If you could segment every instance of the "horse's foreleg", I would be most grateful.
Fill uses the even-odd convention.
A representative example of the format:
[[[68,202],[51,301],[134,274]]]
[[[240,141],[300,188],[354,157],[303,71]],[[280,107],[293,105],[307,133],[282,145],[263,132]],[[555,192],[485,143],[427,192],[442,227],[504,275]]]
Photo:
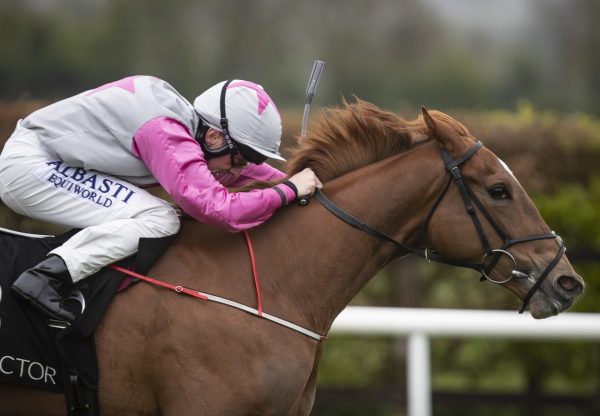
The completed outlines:
[[[289,416],[306,416],[310,415],[314,402],[316,391],[318,367],[322,350],[322,345],[318,347],[318,348],[312,370],[307,382],[304,390],[295,403],[288,415]]]

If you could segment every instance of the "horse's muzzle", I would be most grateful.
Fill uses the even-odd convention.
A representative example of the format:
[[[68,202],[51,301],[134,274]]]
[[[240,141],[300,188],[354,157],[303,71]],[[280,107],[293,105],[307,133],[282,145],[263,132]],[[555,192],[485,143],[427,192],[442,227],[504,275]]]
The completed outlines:
[[[577,275],[561,274],[556,279],[549,278],[547,284],[541,286],[539,296],[535,303],[532,298],[532,304],[529,309],[533,317],[538,319],[559,314],[570,308],[580,297],[584,291],[584,284],[582,278]]]
[[[562,312],[572,306],[577,301],[584,291],[584,284],[581,277],[577,276],[562,274],[553,282],[552,287],[553,291],[557,294],[553,298],[560,302]]]
[[[576,297],[582,294],[584,290],[584,284],[582,279],[578,276],[564,275],[560,275],[556,281],[556,286],[558,287],[560,292],[568,297]]]

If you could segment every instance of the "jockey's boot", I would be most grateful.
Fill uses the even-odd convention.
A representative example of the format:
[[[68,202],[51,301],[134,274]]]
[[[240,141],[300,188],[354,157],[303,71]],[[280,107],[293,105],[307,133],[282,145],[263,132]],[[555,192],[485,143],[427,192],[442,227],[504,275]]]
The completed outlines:
[[[65,308],[63,304],[63,296],[58,292],[63,285],[72,285],[73,282],[66,265],[60,256],[50,255],[36,266],[22,273],[12,285],[12,290],[26,300],[34,307],[50,317],[64,321],[73,322],[76,318],[75,313]]]

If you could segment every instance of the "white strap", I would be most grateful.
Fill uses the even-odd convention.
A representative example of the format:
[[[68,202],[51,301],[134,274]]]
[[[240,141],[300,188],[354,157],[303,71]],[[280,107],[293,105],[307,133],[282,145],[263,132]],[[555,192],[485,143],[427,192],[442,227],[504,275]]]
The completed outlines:
[[[296,331],[308,336],[319,341],[325,340],[327,337],[314,332],[295,324],[272,315],[265,313],[259,314],[258,310],[231,300],[217,296],[197,291],[198,293],[207,297],[209,301],[215,302],[239,309],[258,317],[263,318]]]
[[[0,232],[6,233],[7,234],[19,236],[23,237],[39,239],[46,238],[55,237],[52,235],[46,235],[27,233],[17,231],[1,227],[0,228]]]

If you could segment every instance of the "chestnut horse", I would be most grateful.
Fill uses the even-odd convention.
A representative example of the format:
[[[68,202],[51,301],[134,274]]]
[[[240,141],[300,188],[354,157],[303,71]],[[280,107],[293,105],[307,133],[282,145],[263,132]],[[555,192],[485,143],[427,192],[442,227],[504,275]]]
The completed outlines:
[[[514,175],[491,151],[479,145],[464,126],[441,112],[426,112],[410,123],[361,100],[329,111],[289,160],[290,174],[310,165],[325,183],[323,193],[346,212],[390,238],[379,238],[348,225],[315,200],[305,207],[294,205],[282,210],[265,224],[251,231],[265,312],[325,335],[336,317],[377,271],[396,258],[414,252],[451,263],[478,264],[489,254],[486,273],[521,299],[530,294],[529,309],[534,318],[544,318],[569,308],[583,291],[584,284],[563,254],[561,241],[554,237]],[[97,331],[96,340],[100,370],[99,393],[103,415],[308,415],[313,405],[319,360],[324,343],[291,329],[227,306],[183,296],[143,282],[115,297]],[[185,221],[177,239],[148,274],[153,277],[256,307],[256,300],[247,246],[241,234],[226,233],[192,221]],[[0,415],[64,415],[63,397],[18,386],[0,385]],[[543,282],[531,292],[543,275]]]

